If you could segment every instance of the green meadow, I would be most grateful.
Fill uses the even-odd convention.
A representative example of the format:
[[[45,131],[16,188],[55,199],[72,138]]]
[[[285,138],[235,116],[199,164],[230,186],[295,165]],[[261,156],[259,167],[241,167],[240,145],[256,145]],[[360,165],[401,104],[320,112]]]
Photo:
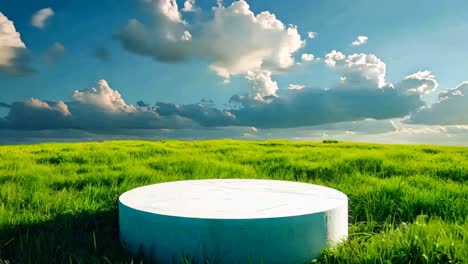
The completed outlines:
[[[155,142],[135,141],[113,141],[97,143],[59,143],[7,146],[0,146],[0,264],[11,263],[139,263],[144,261],[126,254],[119,244],[117,202],[120,194],[132,188],[153,183],[191,179],[220,178],[257,178],[307,182],[333,187],[347,194],[349,198],[349,240],[337,247],[326,251],[313,263],[468,263],[468,148],[403,145],[384,145],[334,142],[245,141],[227,140],[199,141],[170,141]]]

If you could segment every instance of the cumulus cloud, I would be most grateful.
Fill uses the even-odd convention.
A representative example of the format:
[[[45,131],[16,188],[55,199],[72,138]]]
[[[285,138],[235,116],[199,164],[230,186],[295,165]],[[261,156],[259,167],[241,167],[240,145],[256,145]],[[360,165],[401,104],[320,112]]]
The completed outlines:
[[[63,127],[70,114],[68,107],[65,103],[60,101],[54,102],[44,102],[33,98],[23,102],[16,102],[11,105],[9,114],[6,118],[7,123],[9,128],[24,129],[58,129]]]
[[[401,118],[409,115],[425,105],[418,92],[400,92],[405,85],[401,84],[399,89],[395,89],[393,85],[386,81],[386,64],[372,54],[358,54],[346,55],[337,51],[332,51],[325,56],[325,64],[342,75],[341,83],[330,89],[306,89],[301,85],[291,84],[286,91],[281,90],[272,97],[267,97],[267,100],[256,100],[251,96],[233,96],[230,101],[236,105],[236,109],[231,111],[236,118],[236,125],[266,128],[273,127],[291,127],[317,125],[337,122],[354,121],[368,119],[376,119]],[[401,83],[407,82],[411,79],[418,79],[420,83],[435,78],[429,73],[421,72],[406,77]]]
[[[246,74],[250,71],[260,71],[264,70],[274,72],[286,69],[294,65],[293,54],[305,44],[295,26],[287,26],[274,15],[267,11],[256,14],[252,12],[247,2],[243,0],[235,1],[229,6],[223,6],[221,2],[213,10],[212,19],[201,24],[198,30],[191,31],[191,25],[184,21],[175,0],[145,0],[152,8],[152,23],[147,26],[134,19],[129,21],[126,27],[117,34],[117,38],[128,51],[138,54],[152,57],[157,60],[177,62],[192,58],[201,58],[209,61],[211,69],[218,75],[228,80],[231,75]],[[240,46],[239,40],[243,40]]]
[[[316,38],[317,34],[317,32],[308,32],[308,34],[307,35],[309,39],[312,39]]]
[[[124,48],[131,52],[141,55],[150,56],[157,60],[167,62],[172,62],[181,61],[185,59],[189,56],[185,41],[182,41],[184,35],[186,24],[183,20],[176,1],[174,0],[143,0],[152,14],[150,26],[146,26],[136,19],[129,20],[127,24],[116,36]]]
[[[158,119],[158,114],[141,110],[137,112],[134,107],[126,105],[117,92],[110,89],[105,81],[100,81],[96,88],[80,91],[74,91],[71,102],[44,102],[34,98],[24,102],[16,102],[11,105],[10,111],[4,119],[3,128],[12,129],[26,129],[30,130],[41,129],[97,129],[130,128],[140,128],[151,127],[152,122]]]
[[[49,18],[54,15],[54,11],[50,8],[45,8],[40,10],[34,14],[31,20],[31,24],[35,27],[42,29],[45,27],[45,24],[48,19]]]
[[[216,108],[212,101],[204,100],[195,104],[180,105],[159,102],[152,106],[141,101],[135,106],[126,103],[118,92],[109,87],[108,83],[102,80],[94,87],[85,90],[75,91],[72,95],[72,101],[64,103],[68,110],[69,114],[57,110],[57,102],[43,102],[41,111],[61,113],[60,118],[56,123],[63,128],[107,129],[114,128],[174,128],[200,126],[212,127],[227,126],[240,126],[266,128],[281,128],[307,126],[370,119],[378,119],[401,118],[409,115],[425,105],[418,91],[425,91],[426,88],[416,89],[420,86],[407,83],[418,81],[424,86],[430,80],[435,78],[428,72],[419,72],[408,76],[395,87],[385,80],[386,68],[384,63],[373,54],[361,54],[345,55],[334,50],[325,56],[325,62],[328,66],[341,74],[343,78],[340,84],[330,89],[306,88],[299,84],[291,84],[287,89],[279,90],[277,82],[271,80],[272,72],[267,70],[246,71],[246,79],[252,84],[252,91],[245,95],[233,95],[230,100],[231,105],[223,110]],[[466,102],[458,102],[464,95],[467,84],[465,83],[459,87],[443,94],[441,103],[457,101],[458,113],[467,113]],[[13,104],[3,126],[6,127],[21,128],[19,120],[27,122],[23,115],[15,115]],[[25,103],[17,103],[15,107],[24,106]],[[37,109],[26,105],[34,113]]]
[[[253,90],[251,96],[253,98],[256,100],[261,101],[266,97],[277,96],[276,93],[278,90],[278,86],[277,82],[271,79],[271,72],[267,71],[258,71],[254,72],[250,71],[247,74],[246,78],[252,85]]]
[[[402,81],[395,85],[395,87],[400,93],[405,94],[418,94],[423,95],[428,94],[432,92],[438,88],[439,84],[432,73],[427,70],[419,71],[413,74],[406,76]]]
[[[240,74],[259,69],[274,71],[279,70],[286,69],[294,65],[294,58],[291,56],[305,44],[301,38],[295,26],[285,26],[282,21],[278,20],[275,15],[265,11],[255,15],[250,9],[249,5],[244,1],[239,1],[226,8],[222,6],[215,8],[213,20],[207,23],[199,40],[198,41],[203,53],[212,60],[212,68],[222,76],[227,77],[234,74]],[[239,45],[239,40],[242,40],[242,45]]]
[[[65,48],[62,43],[58,42],[55,42],[46,52],[43,56],[45,62],[52,64],[57,62],[64,54],[65,52]]]
[[[468,125],[468,81],[465,81],[455,88],[443,92],[439,94],[439,102],[433,104],[422,108],[417,112],[412,115],[408,123],[428,124],[433,125]]]
[[[353,54],[347,56],[340,52],[334,50],[325,55],[325,63],[331,68],[337,71],[341,76],[342,81],[341,86],[345,87],[358,88],[376,87],[379,88],[391,87],[392,85],[386,82],[386,64],[373,54]]]
[[[302,61],[309,62],[314,60],[315,58],[316,57],[312,54],[308,53],[303,53],[301,56]]]
[[[468,131],[468,125],[429,125],[409,124],[403,120],[390,120],[391,123],[394,129],[391,133],[398,134],[415,134],[413,135],[422,134],[466,134]]]
[[[0,72],[11,75],[24,75],[29,74],[34,72],[30,65],[31,59],[29,52],[24,43],[21,39],[20,33],[16,31],[16,29],[13,22],[7,18],[4,14],[0,12]]]
[[[438,88],[439,84],[435,77],[430,71],[426,70],[416,72],[405,77],[400,82],[393,84],[386,81],[386,64],[376,56],[372,54],[358,54],[346,55],[338,51],[334,50],[325,55],[325,65],[339,73],[341,82],[337,87],[357,89],[372,89],[379,88],[383,89],[387,88],[391,89],[395,89],[397,93],[403,96],[417,95],[420,96],[429,94]]]
[[[0,127],[4,129],[72,129],[100,130],[119,129],[169,129],[182,128],[240,126],[262,128],[284,128],[317,125],[339,122],[369,119],[383,119],[403,117],[423,105],[419,95],[400,95],[393,89],[378,89],[370,90],[337,88],[328,90],[320,89],[309,89],[281,90],[277,91],[282,93],[278,96],[265,96],[260,99],[250,96],[233,96],[230,101],[238,106],[222,110],[215,107],[213,102],[209,100],[203,100],[195,104],[178,105],[170,103],[158,102],[154,105],[147,104],[141,101],[135,106],[126,103],[118,92],[110,88],[107,82],[102,80],[95,86],[88,89],[74,92],[69,102],[45,102],[34,99],[23,102],[17,102],[10,105],[5,104],[10,110],[6,118],[1,122]]]
[[[368,39],[368,37],[366,36],[358,36],[356,40],[353,42],[352,43],[353,46],[359,46],[367,43]]]
[[[79,91],[77,90],[73,92],[72,97],[76,102],[110,112],[133,112],[137,109],[131,105],[127,105],[118,91],[111,89],[108,84],[106,80],[100,80],[96,87],[92,87],[88,89]]]
[[[305,86],[306,85],[291,84],[288,86],[288,89],[293,90],[300,90],[304,88]]]
[[[1,28],[0,33],[1,33],[0,38],[1,42],[0,42],[2,46],[9,47],[25,48],[26,47],[24,43],[21,39],[20,37],[20,33],[16,31],[16,29],[12,21],[11,21],[2,13],[0,13],[0,24]]]
[[[195,5],[195,0],[187,0],[184,2],[184,6],[182,10],[182,11],[187,12],[195,12],[199,10]]]
[[[236,117],[235,124],[242,126],[252,126],[263,128],[295,127],[316,125],[339,122],[350,121],[363,120],[367,118],[378,119],[398,118],[406,116],[416,109],[424,105],[419,96],[415,95],[404,96],[399,94],[393,89],[376,89],[371,90],[361,89],[346,89],[336,88],[328,90],[318,89],[287,90],[278,97],[270,98],[269,103],[259,102],[248,97],[238,96],[233,96],[230,100],[243,106],[230,111]]]
[[[370,116],[379,119],[406,115],[410,108],[414,108],[418,100],[412,101],[414,97],[402,102],[401,98],[378,90],[372,94],[349,94],[346,90],[329,91],[314,89],[295,91],[287,96],[273,99],[267,104],[245,97],[244,100],[252,100],[248,103],[243,102],[244,108],[228,110],[219,110],[204,102],[187,105],[179,105],[159,102],[154,106],[149,106],[145,104],[135,107],[131,106],[129,111],[126,103],[120,100],[110,105],[101,101],[109,101],[107,93],[87,92],[93,96],[100,94],[103,99],[74,100],[70,102],[44,102],[34,99],[24,102],[17,102],[12,105],[3,128],[22,129],[100,129],[116,129],[129,128],[133,129],[172,128],[181,128],[194,127],[198,124],[207,127],[234,126],[243,126],[265,128],[297,127],[352,120],[359,120]],[[377,111],[373,110],[378,107],[382,107]],[[372,103],[365,105],[368,101]],[[255,132],[256,128],[251,130]]]
[[[192,39],[192,37],[189,31],[184,31],[181,37],[181,40],[184,41],[188,41]]]
[[[177,105],[170,103],[157,102],[156,105],[157,112],[163,116],[173,117],[178,116],[186,118],[193,121],[193,122],[201,125],[210,127],[223,126],[228,126],[233,124],[235,120],[235,116],[231,112],[227,110],[220,110],[212,106],[213,105],[202,100],[200,103],[194,104],[181,105]]]
[[[25,129],[29,130],[52,129],[75,129],[98,130],[123,129],[135,129],[188,128],[204,126],[210,127],[217,126],[227,126],[232,124],[236,117],[228,111],[216,109],[211,101],[204,100],[196,104],[180,105],[158,102],[153,107],[141,101],[135,106],[126,103],[118,91],[112,89],[105,80],[101,80],[94,86],[88,89],[74,91],[69,102],[55,101],[41,101],[37,99],[32,99],[22,102],[16,102],[12,104],[0,103],[10,109],[8,115],[0,121],[0,129]]]

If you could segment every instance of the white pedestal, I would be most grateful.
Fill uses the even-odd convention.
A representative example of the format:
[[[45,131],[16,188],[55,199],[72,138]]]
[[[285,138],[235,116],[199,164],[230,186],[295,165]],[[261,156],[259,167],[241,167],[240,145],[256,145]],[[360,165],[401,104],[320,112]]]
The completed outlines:
[[[307,262],[317,257],[324,248],[346,239],[348,231],[348,200],[345,194],[333,189],[316,185],[285,181],[232,179],[234,180],[202,180],[171,182],[146,186],[134,189],[121,195],[119,201],[120,236],[123,245],[134,254],[142,253],[147,257],[159,263],[181,263],[182,256],[203,263],[206,258],[211,263],[275,263],[282,264]]]

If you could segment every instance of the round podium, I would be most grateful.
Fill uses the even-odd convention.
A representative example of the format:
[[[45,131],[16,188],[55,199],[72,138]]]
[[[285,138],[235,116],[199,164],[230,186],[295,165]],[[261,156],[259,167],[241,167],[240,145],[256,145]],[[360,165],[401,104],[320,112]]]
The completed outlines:
[[[316,185],[294,182],[269,180],[215,179],[170,182],[146,186],[130,190],[119,197],[119,214],[120,238],[124,247],[134,254],[142,254],[148,259],[157,263],[180,263],[184,260],[189,260],[193,263],[263,263],[267,264],[276,263],[286,264],[311,262],[328,246],[332,246],[347,238],[348,229],[348,200],[346,195],[334,189]]]

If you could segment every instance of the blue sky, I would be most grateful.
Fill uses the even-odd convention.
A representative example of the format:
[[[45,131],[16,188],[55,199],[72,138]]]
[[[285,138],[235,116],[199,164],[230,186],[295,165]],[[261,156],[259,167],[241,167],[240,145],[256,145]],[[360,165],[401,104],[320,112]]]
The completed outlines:
[[[32,62],[28,65],[38,71],[32,74],[14,75],[0,69],[0,102],[11,104],[37,98],[43,102],[58,101],[70,102],[73,91],[88,89],[104,78],[110,89],[118,91],[127,105],[135,105],[140,99],[151,105],[158,101],[185,105],[199,102],[203,98],[213,99],[220,111],[233,95],[247,95],[238,104],[251,111],[266,108],[258,104],[269,104],[267,97],[274,97],[271,109],[286,103],[294,103],[292,91],[287,89],[290,84],[304,85],[306,89],[345,89],[352,86],[367,87],[378,84],[370,82],[373,67],[387,66],[384,76],[387,85],[376,89],[388,87],[406,96],[419,87],[425,91],[418,94],[422,101],[421,105],[414,103],[414,109],[408,109],[407,113],[384,114],[361,111],[353,117],[336,118],[329,121],[359,121],[368,118],[402,118],[418,111],[422,105],[440,104],[422,111],[421,117],[409,118],[419,124],[436,125],[466,125],[468,121],[460,111],[465,109],[458,97],[439,103],[439,93],[456,88],[464,92],[463,81],[468,80],[468,21],[466,14],[468,2],[463,0],[444,1],[428,0],[403,1],[363,0],[288,0],[248,0],[248,11],[255,15],[268,10],[286,29],[272,38],[272,42],[284,39],[288,25],[293,25],[304,44],[286,55],[296,61],[286,67],[279,62],[272,66],[263,66],[276,55],[262,58],[260,67],[243,66],[239,69],[229,68],[245,62],[234,62],[229,53],[251,40],[259,51],[270,48],[264,42],[260,48],[255,42],[255,37],[271,35],[250,34],[241,27],[225,28],[230,30],[239,28],[239,32],[223,32],[221,36],[241,36],[222,48],[215,46],[216,52],[200,51],[200,47],[186,48],[190,54],[181,60],[168,62],[155,57],[170,53],[167,42],[155,49],[136,52],[124,46],[129,43],[120,35],[131,19],[136,19],[148,29],[151,40],[159,41],[155,35],[162,30],[171,30],[171,34],[183,27],[193,35],[187,42],[218,43],[219,39],[199,35],[208,28],[213,18],[216,1],[193,1],[197,12],[183,12],[184,0],[177,1],[180,22],[164,21],[166,14],[153,11],[173,0],[123,0],[119,1],[105,0],[92,2],[73,0],[66,1],[50,0],[3,0],[0,4],[0,12],[12,22],[26,48]],[[50,8],[54,14],[46,19],[43,28],[32,25],[32,17],[43,8]],[[337,65],[326,62],[326,57],[334,49],[347,58]],[[363,69],[358,65],[350,66],[344,62],[354,54],[362,54],[359,58],[366,61]],[[108,62],[95,57],[97,47],[105,49],[111,57]],[[223,76],[209,67],[216,64],[225,66],[231,76]],[[405,77],[422,71],[432,72],[411,79],[412,84],[400,84]],[[454,110],[459,117],[447,123],[440,119]],[[311,54],[320,59],[310,62],[300,60],[303,53]],[[367,36],[367,42],[357,46],[351,44],[359,36]],[[10,114],[10,124],[12,118],[10,108],[0,108],[0,116]],[[56,42],[65,50],[54,53],[50,51]],[[239,122],[234,125],[255,126],[256,122]],[[271,49],[280,51],[284,42],[277,45],[273,43]],[[234,1],[225,1],[221,4],[228,10]],[[145,41],[132,37],[129,42],[141,44]],[[317,32],[315,39],[308,38],[308,32]],[[171,29],[157,28],[167,22]],[[298,125],[316,125],[315,120]],[[351,94],[349,101],[362,101],[361,97],[354,99]],[[81,128],[80,125],[67,125],[63,127]],[[19,127],[8,124],[3,126],[15,129]],[[269,81],[278,83],[273,88]],[[253,117],[265,118],[266,114]],[[187,113],[181,117],[191,118]],[[371,55],[379,59],[376,63]],[[340,82],[340,76],[347,79]],[[249,77],[248,71],[255,72]],[[333,97],[330,102],[338,102]],[[182,49],[175,52],[188,52]]]
[[[151,98],[181,103],[189,103],[213,95],[219,101],[228,99],[230,95],[246,89],[243,81],[226,88],[200,61],[189,64],[173,64],[160,63],[128,53],[111,38],[130,18],[145,17],[145,13],[138,5],[136,0],[121,0],[117,6],[114,1],[105,0],[90,4],[85,1],[62,1],[4,0],[0,6],[0,11],[13,21],[27,46],[35,53],[40,54],[56,41],[63,43],[67,51],[58,65],[37,65],[42,68],[40,74],[22,78],[1,76],[0,85],[6,89],[4,100],[8,102],[36,97],[50,100],[67,98],[72,90],[86,88],[99,79],[107,79],[132,103],[143,98]],[[285,5],[283,1],[258,1],[248,1],[255,13],[268,10],[277,15],[284,23],[297,25],[304,37],[308,30],[318,32],[317,38],[309,41],[303,51],[321,56],[333,49],[347,53],[361,52],[377,54],[387,64],[388,79],[395,80],[421,69],[429,69],[436,75],[443,88],[454,87],[462,80],[467,79],[468,62],[459,58],[468,58],[468,50],[465,46],[468,42],[468,22],[466,15],[468,3],[462,0],[448,1],[375,1],[369,0],[347,1],[314,1],[294,0]],[[279,78],[286,87],[289,81],[316,86],[331,85],[337,76],[331,72],[314,65]],[[39,30],[30,24],[32,14],[45,7],[51,7],[55,12],[45,29]],[[104,64],[93,57],[94,49],[98,46],[109,47],[112,57],[112,63]],[[354,47],[349,44],[359,35],[366,35],[371,40],[363,47]],[[215,1],[204,1],[202,8],[207,9],[215,5]],[[184,75],[184,79],[179,79],[174,75]],[[179,5],[183,5],[183,1],[178,1]]]

